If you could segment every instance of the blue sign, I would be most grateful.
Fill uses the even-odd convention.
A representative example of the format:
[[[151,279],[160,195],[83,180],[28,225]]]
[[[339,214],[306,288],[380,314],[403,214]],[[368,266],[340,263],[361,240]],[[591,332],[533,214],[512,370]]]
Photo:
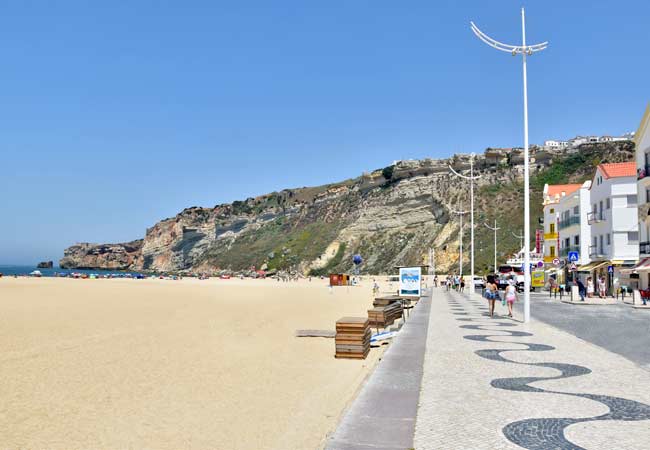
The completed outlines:
[[[579,252],[577,251],[572,251],[568,252],[568,260],[571,262],[577,262],[579,259]]]
[[[611,265],[607,267],[607,269],[608,273],[613,274],[614,272],[614,266],[611,266]]]

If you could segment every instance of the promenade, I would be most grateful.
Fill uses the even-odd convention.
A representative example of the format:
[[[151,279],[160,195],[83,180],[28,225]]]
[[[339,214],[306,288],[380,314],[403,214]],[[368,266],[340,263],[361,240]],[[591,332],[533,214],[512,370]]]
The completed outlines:
[[[650,373],[642,346],[650,342],[645,312],[630,317],[633,310],[625,305],[577,307],[539,298],[533,301],[534,311],[543,319],[522,324],[519,304],[513,319],[506,317],[506,309],[498,303],[495,318],[488,317],[486,301],[477,294],[473,297],[438,288],[422,300],[354,401],[326,445],[329,450],[486,449],[650,449]],[[637,332],[637,340],[630,343],[631,352],[620,351],[633,334]],[[594,323],[594,329],[588,330],[585,320]]]
[[[650,372],[631,360],[535,319],[527,324],[505,317],[505,308],[497,307],[503,311],[504,317],[490,318],[487,314],[486,301],[477,294],[471,301],[467,295],[438,289],[433,293],[413,447],[417,449],[533,449],[538,450],[561,449],[650,449]],[[647,332],[638,339],[648,340]],[[570,310],[572,305],[561,305]]]

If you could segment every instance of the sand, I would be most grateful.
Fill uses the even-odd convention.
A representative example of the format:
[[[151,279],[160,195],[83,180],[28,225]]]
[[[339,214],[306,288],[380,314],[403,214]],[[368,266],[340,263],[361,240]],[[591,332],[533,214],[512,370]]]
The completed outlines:
[[[5,277],[0,280],[0,448],[47,449],[99,448],[212,449],[319,449],[381,354],[374,349],[366,361],[334,359],[334,339],[293,337],[297,329],[334,329],[336,319],[345,316],[364,316],[372,301],[370,280],[360,287],[328,288],[325,280],[282,283],[272,280],[127,280],[19,279]]]

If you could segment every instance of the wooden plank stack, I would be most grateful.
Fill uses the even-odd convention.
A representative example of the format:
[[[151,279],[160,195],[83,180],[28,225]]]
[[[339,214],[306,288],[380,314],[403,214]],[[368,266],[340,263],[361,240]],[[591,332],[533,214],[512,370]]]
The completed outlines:
[[[394,323],[398,319],[402,317],[402,304],[398,301],[390,303],[386,306],[378,306],[368,310],[368,316],[371,327],[384,328]]]
[[[348,317],[340,318],[336,323],[336,328],[335,345],[336,349],[335,354],[335,358],[360,359],[365,359],[370,350],[370,343],[371,331],[368,318]]]
[[[375,297],[374,301],[373,302],[373,306],[377,307],[381,307],[390,305],[392,303],[396,302],[400,302],[401,298],[399,296],[393,295],[389,295],[387,296],[379,297]]]

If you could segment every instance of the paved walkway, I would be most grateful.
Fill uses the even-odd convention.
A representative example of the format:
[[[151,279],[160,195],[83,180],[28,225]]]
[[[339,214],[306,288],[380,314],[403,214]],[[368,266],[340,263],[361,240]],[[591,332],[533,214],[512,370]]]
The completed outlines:
[[[412,448],[421,382],[431,300],[430,296],[425,296],[411,311],[404,326],[383,356],[380,362],[345,415],[335,432],[327,441],[326,448],[330,450],[402,450]]]
[[[649,372],[628,359],[539,321],[524,324],[505,317],[488,318],[484,300],[479,295],[470,300],[464,295],[437,289],[433,295],[414,441],[415,449],[531,449],[538,450],[561,449],[650,449],[650,377]]]

